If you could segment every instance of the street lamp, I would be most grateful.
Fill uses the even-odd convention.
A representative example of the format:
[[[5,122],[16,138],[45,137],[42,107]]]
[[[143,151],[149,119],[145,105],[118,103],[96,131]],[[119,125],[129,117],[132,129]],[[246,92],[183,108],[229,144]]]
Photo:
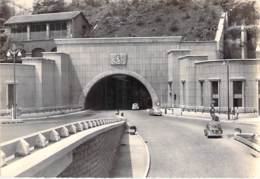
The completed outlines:
[[[173,98],[172,100],[173,93],[172,84],[173,82],[172,81],[168,81],[169,89],[170,89],[169,93],[170,99],[170,106],[173,113]]]
[[[230,79],[229,75],[230,77],[229,66],[229,60],[228,59],[224,59],[223,64],[226,65],[227,69],[227,108],[228,108],[227,112],[228,116],[228,120],[230,120],[230,99],[229,96],[230,98],[229,91],[229,83]]]
[[[12,48],[10,48],[7,52],[7,57],[11,57],[13,60],[13,96],[12,113],[12,119],[16,119],[16,110],[17,112],[16,105],[17,105],[16,102],[16,57],[20,57],[22,56],[21,51],[20,49],[16,48],[15,44],[13,44]]]

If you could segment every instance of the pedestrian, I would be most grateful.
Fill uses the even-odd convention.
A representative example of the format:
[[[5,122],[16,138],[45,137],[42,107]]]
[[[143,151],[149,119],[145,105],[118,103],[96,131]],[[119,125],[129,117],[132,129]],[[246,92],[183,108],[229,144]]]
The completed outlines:
[[[235,107],[233,107],[231,112],[232,116],[233,121],[235,118]]]
[[[238,107],[236,107],[235,110],[235,115],[236,115],[235,119],[238,119],[239,113]]]
[[[211,104],[210,113],[212,120],[216,119],[215,118],[215,111],[214,104]]]

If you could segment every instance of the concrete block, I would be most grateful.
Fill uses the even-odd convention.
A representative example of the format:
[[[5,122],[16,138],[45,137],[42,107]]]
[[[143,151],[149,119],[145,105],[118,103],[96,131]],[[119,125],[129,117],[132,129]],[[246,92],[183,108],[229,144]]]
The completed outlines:
[[[6,155],[1,149],[0,151],[0,167],[4,166],[6,163]]]
[[[48,144],[49,143],[45,136],[41,135],[43,134],[38,134],[35,139],[35,147],[40,148],[46,147]]]
[[[84,130],[89,128],[89,126],[87,122],[82,122],[82,125]]]
[[[21,139],[16,146],[16,155],[21,156],[25,156],[29,154],[30,152],[30,147],[28,143],[29,142],[27,142],[23,139]]]
[[[51,132],[50,130],[49,136],[49,140],[52,142],[56,142],[60,140],[60,135],[59,134],[56,130],[52,130]]]
[[[81,123],[76,123],[75,126],[77,131],[82,131],[83,129],[83,127]]]
[[[96,127],[96,122],[94,121],[89,121],[92,123],[92,127]]]
[[[62,127],[60,130],[60,136],[63,137],[68,137],[69,136],[69,132],[67,128],[66,127]]]
[[[93,126],[92,122],[91,121],[87,121],[89,128],[92,128]]]
[[[67,126],[67,128],[70,134],[74,134],[77,133],[77,129],[76,129],[75,125],[71,124],[72,125]]]

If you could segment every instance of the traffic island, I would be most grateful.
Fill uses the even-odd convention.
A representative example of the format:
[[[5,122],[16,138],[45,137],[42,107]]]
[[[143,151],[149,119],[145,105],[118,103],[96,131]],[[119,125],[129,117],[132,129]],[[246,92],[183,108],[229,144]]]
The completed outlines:
[[[117,153],[117,157],[113,166],[112,170],[110,174],[110,177],[115,178],[143,178],[147,177],[149,171],[150,163],[150,156],[148,148],[145,141],[143,139],[140,135],[136,134],[132,135],[130,132],[126,132],[123,137],[121,141],[121,143]]]
[[[253,133],[239,133],[234,135],[234,139],[244,144],[257,151],[258,152],[260,152],[260,137],[257,135]]]

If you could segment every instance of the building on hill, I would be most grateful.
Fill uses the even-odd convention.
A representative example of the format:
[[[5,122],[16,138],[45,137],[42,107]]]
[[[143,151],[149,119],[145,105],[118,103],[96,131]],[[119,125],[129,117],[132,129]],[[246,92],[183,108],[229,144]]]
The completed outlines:
[[[53,39],[58,38],[82,38],[87,36],[91,28],[91,26],[88,21],[83,14],[79,11],[72,11],[70,12],[51,13],[45,14],[27,15],[17,16],[13,16],[6,21],[5,24],[6,31],[10,36],[12,42],[18,43],[22,45],[28,56],[38,57],[42,56],[42,52],[49,51],[56,51],[56,46]]]

